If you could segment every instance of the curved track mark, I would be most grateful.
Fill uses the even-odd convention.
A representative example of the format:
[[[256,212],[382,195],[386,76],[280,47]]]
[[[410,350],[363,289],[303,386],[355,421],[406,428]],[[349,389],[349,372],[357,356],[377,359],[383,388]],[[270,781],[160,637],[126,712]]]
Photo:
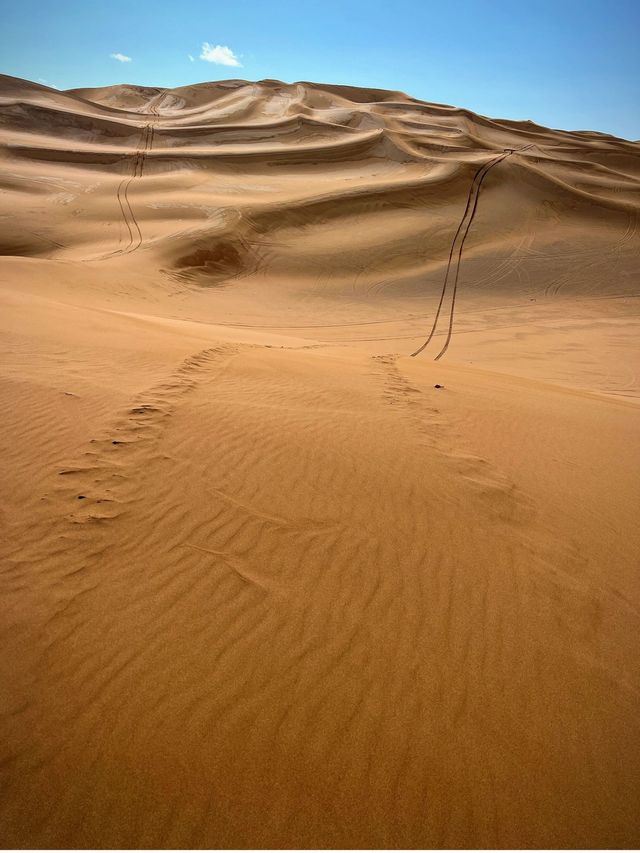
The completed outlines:
[[[132,174],[122,179],[117,190],[117,198],[125,225],[128,231],[129,241],[126,246],[109,253],[105,258],[132,253],[140,247],[143,239],[140,227],[132,208],[128,193],[131,184],[134,179],[142,177],[145,155],[152,150],[155,130],[153,123],[148,123],[142,127],[141,142],[134,155]],[[157,105],[149,105],[149,114],[154,117],[155,122],[159,120],[159,114]],[[158,97],[163,96],[163,92]]]
[[[454,264],[454,255],[457,251],[447,337],[443,347],[434,360],[440,359],[445,353],[448,348],[452,334],[458,281],[463,248],[474,218],[477,208],[481,186],[486,176],[491,169],[516,151],[522,151],[531,146],[526,146],[520,149],[507,149],[501,154],[479,168],[475,174],[470,188],[465,209],[451,245],[445,276],[438,306],[431,330],[425,342],[411,356],[416,357],[428,346],[436,331]]]

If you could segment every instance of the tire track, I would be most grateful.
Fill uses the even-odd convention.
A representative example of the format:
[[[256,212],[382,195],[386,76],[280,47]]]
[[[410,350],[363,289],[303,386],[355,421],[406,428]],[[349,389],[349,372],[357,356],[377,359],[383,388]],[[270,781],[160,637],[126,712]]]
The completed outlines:
[[[153,148],[155,129],[153,122],[149,122],[142,127],[140,144],[134,154],[132,174],[122,179],[117,190],[117,198],[123,219],[128,232],[129,242],[124,248],[119,248],[106,255],[105,258],[134,253],[141,245],[143,240],[140,226],[133,210],[129,196],[129,188],[134,180],[142,177],[145,157]],[[157,105],[150,103],[148,110],[156,123],[160,118]],[[163,96],[163,92],[158,97]]]
[[[438,361],[446,352],[449,346],[452,334],[458,281],[463,248],[475,216],[482,184],[490,170],[517,151],[522,151],[533,146],[525,146],[520,149],[505,149],[504,152],[482,166],[475,173],[468,195],[466,206],[453,240],[449,254],[445,276],[436,313],[431,330],[425,342],[410,356],[415,357],[423,352],[435,335],[445,298],[447,294],[450,278],[453,274],[453,283],[447,335],[444,345],[433,360]]]
[[[141,230],[132,209],[128,194],[128,190],[131,182],[142,174],[142,152],[146,150],[148,139],[148,125],[145,125],[142,130],[140,147],[136,151],[133,158],[133,169],[132,174],[122,179],[117,189],[117,199],[123,220],[128,232],[128,244],[123,248],[119,248],[107,254],[104,259],[130,253],[140,246],[142,239]]]

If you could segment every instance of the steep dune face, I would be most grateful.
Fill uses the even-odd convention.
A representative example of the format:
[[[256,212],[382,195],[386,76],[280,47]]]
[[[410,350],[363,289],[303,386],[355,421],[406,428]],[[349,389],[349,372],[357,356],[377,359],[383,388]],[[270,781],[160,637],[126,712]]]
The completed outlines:
[[[59,91],[5,76],[0,79],[0,326],[2,341],[0,444],[5,462],[5,489],[0,501],[2,580],[0,743],[0,839],[6,846],[197,847],[616,847],[638,845],[640,748],[639,593],[638,299],[640,279],[640,144],[596,133],[559,131],[415,100],[399,92],[304,83],[223,81],[173,89],[127,86]]]

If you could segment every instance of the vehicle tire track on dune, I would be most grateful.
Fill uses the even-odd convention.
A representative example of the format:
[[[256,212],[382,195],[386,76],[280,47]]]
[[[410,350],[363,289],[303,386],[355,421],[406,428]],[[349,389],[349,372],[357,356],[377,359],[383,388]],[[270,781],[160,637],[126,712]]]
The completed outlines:
[[[417,350],[411,354],[413,358],[418,355],[428,346],[436,331],[445,297],[454,260],[454,254],[458,240],[461,234],[455,268],[454,292],[452,299],[450,318],[450,329],[452,324],[459,268],[462,255],[462,250],[476,211],[481,184],[489,170],[503,160],[508,155],[504,154],[481,167],[474,176],[468,195],[465,210],[451,245],[444,280],[436,313],[430,333],[423,345]],[[450,337],[450,330],[444,347],[434,360],[438,360],[448,348]]]
[[[473,284],[475,288],[482,286],[495,285],[509,276],[515,275],[520,277],[520,268],[522,264],[527,258],[528,247],[534,241],[534,235],[530,230],[526,231],[512,251],[508,256],[500,260],[496,267],[478,278],[474,279]]]
[[[544,289],[544,297],[553,298],[559,296],[564,287],[574,281],[579,274],[582,279],[588,278],[585,274],[587,270],[592,271],[605,264],[610,274],[615,274],[621,261],[621,257],[629,243],[633,242],[637,232],[638,214],[632,211],[628,216],[628,222],[625,232],[617,242],[606,251],[594,250],[582,253],[578,258],[583,257],[587,259],[584,263],[577,265],[550,281]]]
[[[124,248],[120,247],[103,256],[104,259],[120,255],[128,254],[140,245],[142,241],[142,235],[128,196],[128,190],[132,181],[139,176],[141,152],[146,148],[148,136],[147,126],[144,126],[141,133],[141,142],[133,157],[132,166],[132,173],[121,180],[117,188],[116,197],[124,223],[128,233],[128,242]]]
[[[453,283],[447,335],[444,345],[434,359],[439,360],[446,352],[449,346],[452,335],[458,282],[463,249],[477,210],[481,186],[490,170],[517,151],[523,151],[532,146],[525,146],[519,149],[505,149],[504,152],[483,165],[476,171],[470,187],[464,212],[453,239],[449,253],[445,275],[439,301],[431,330],[426,340],[411,356],[415,357],[425,350],[435,334],[446,295],[447,295],[450,278],[453,274]]]
[[[119,248],[107,254],[103,259],[120,255],[131,254],[141,247],[143,239],[139,223],[133,210],[129,196],[129,189],[134,180],[143,176],[145,156],[152,151],[155,131],[154,122],[158,122],[160,117],[157,104],[150,104],[148,108],[149,114],[153,117],[152,121],[142,126],[140,143],[133,156],[132,169],[132,174],[122,179],[117,188],[117,199],[128,234],[129,240],[125,248]]]

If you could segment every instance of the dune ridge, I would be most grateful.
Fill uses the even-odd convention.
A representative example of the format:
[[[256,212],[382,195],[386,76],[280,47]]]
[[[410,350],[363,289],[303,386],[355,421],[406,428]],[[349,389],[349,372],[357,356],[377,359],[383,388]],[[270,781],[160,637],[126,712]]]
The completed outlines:
[[[64,91],[0,76],[0,310],[3,490],[0,500],[1,581],[0,840],[7,847],[381,848],[636,847],[639,842],[640,707],[638,554],[639,448],[640,143],[592,132],[555,130],[417,100],[399,92],[302,82],[227,80],[172,89],[126,85]]]

